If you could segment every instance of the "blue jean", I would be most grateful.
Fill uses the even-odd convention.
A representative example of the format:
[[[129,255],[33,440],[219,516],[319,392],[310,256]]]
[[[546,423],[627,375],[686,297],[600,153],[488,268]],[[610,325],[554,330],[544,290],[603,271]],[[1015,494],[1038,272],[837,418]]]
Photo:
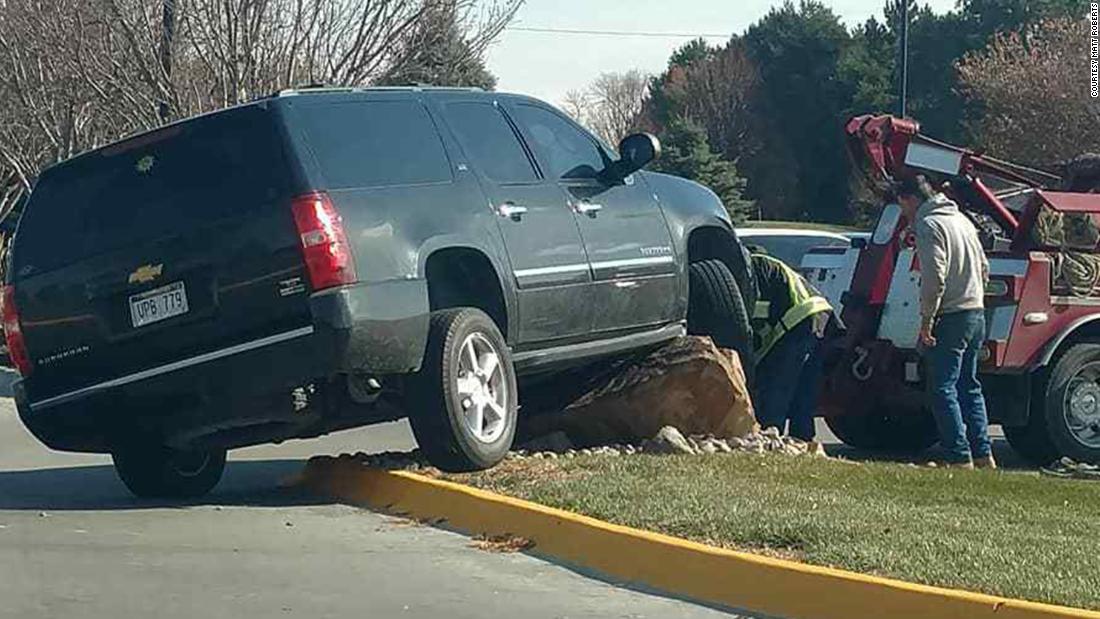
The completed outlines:
[[[984,310],[966,310],[945,314],[938,318],[932,331],[937,343],[926,352],[929,363],[929,382],[933,412],[940,436],[940,443],[952,461],[965,462],[973,458],[988,457],[991,453],[991,443],[988,433],[988,419],[982,388],[977,376],[978,358],[986,333]]]
[[[822,340],[814,335],[811,327],[812,320],[806,319],[785,334],[766,356],[757,364],[756,375],[755,403],[757,420],[763,428],[776,427],[782,432],[789,422],[789,435],[808,442],[815,436],[814,416],[823,370]]]

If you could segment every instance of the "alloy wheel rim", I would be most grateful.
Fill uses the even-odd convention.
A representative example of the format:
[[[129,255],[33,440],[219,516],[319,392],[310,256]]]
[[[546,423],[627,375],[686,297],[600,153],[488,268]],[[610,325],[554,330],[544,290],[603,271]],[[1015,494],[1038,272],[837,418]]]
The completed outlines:
[[[481,443],[489,444],[498,440],[504,433],[506,426],[509,391],[500,355],[490,340],[482,333],[476,332],[466,336],[459,349],[458,370],[455,382],[463,422],[468,433]]]

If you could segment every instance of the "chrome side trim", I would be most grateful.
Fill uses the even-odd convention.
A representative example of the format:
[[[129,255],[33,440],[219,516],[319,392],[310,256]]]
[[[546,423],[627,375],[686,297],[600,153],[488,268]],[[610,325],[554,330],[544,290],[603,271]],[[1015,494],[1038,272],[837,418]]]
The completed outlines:
[[[673,256],[656,256],[631,259],[625,259],[588,263],[578,263],[516,270],[513,272],[515,277],[520,278],[586,271],[590,269],[594,270],[609,269],[639,266],[670,264],[676,260]]]
[[[586,263],[571,264],[543,267],[515,270],[514,275],[518,278],[538,276],[583,271],[587,271],[590,266]]]
[[[116,387],[168,373],[192,366],[297,338],[313,334],[314,326],[300,328],[202,354],[99,383],[41,400],[30,405],[32,410],[45,408],[99,391]]]
[[[674,263],[674,256],[657,256],[651,257],[632,259],[626,259],[595,262],[591,265],[594,270],[635,266],[662,264]]]

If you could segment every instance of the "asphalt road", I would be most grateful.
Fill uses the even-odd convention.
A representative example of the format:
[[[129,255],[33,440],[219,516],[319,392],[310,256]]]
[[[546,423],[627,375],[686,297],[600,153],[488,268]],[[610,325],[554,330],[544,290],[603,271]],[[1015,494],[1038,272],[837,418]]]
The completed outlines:
[[[337,434],[326,438],[235,452],[223,483],[202,503],[183,506],[158,505],[133,499],[115,477],[107,458],[50,452],[27,434],[15,415],[10,399],[0,399],[0,618],[187,619],[301,617],[305,618],[340,617],[481,618],[488,617],[728,617],[717,610],[615,586],[524,554],[492,554],[472,548],[465,537],[351,507],[320,503],[279,487],[279,481],[299,470],[306,458],[314,454],[411,448],[413,439],[403,423]]]

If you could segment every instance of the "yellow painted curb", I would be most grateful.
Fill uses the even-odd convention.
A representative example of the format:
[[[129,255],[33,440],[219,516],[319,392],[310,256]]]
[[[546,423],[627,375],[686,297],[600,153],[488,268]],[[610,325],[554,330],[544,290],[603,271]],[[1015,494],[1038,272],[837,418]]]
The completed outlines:
[[[1100,619],[1100,612],[1050,605],[905,582],[727,550],[664,535],[613,524],[562,510],[406,472],[369,469],[350,459],[313,458],[302,474],[304,487],[352,504],[362,504],[431,521],[442,519],[456,529],[472,534],[520,536],[534,541],[537,553],[584,567],[628,583],[644,585],[690,599],[788,619],[843,619],[878,618],[965,619],[991,617],[998,619],[1046,619],[1061,618]]]

